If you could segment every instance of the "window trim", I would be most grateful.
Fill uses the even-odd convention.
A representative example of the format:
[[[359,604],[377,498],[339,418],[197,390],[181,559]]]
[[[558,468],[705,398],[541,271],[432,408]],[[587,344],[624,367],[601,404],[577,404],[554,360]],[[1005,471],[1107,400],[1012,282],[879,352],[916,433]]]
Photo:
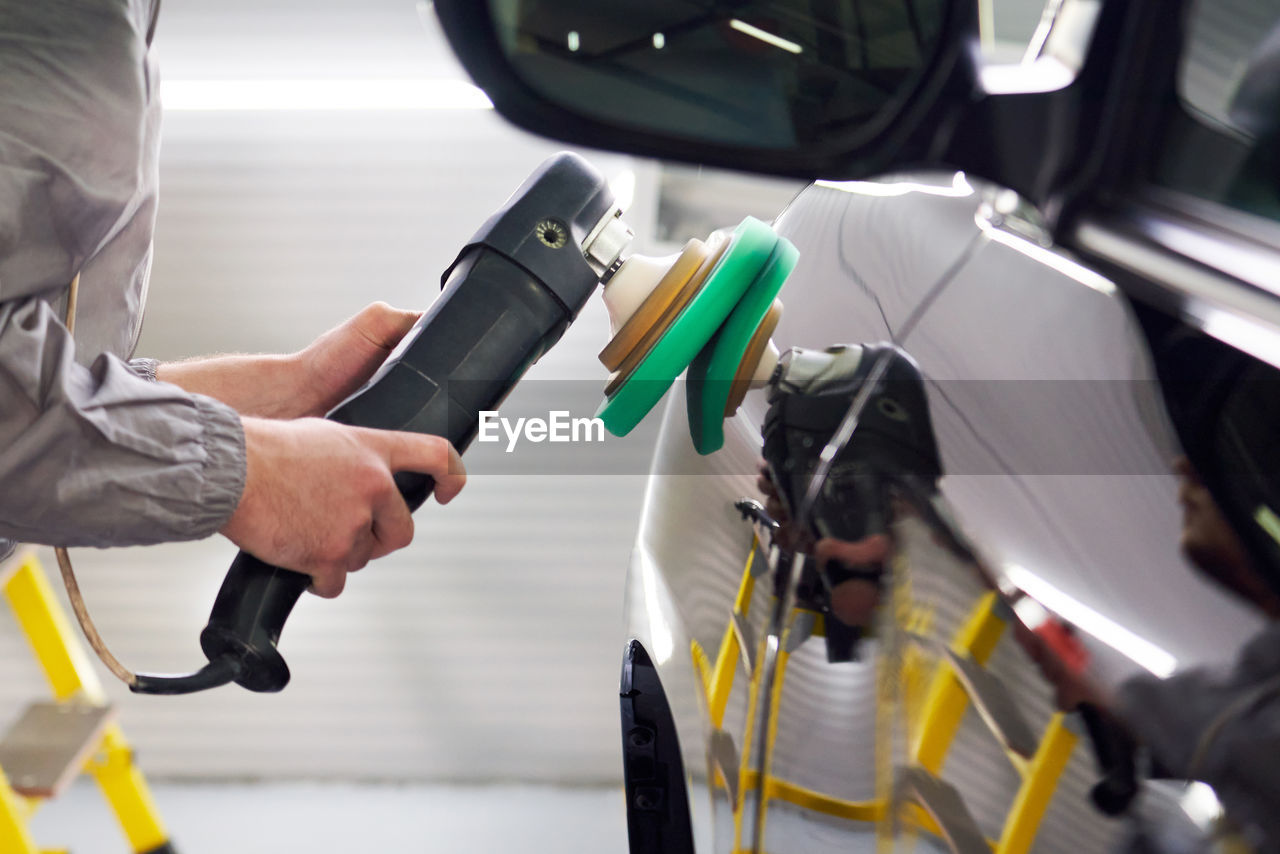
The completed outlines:
[[[1261,244],[1223,227],[1170,208],[1134,201],[1109,210],[1096,209],[1083,213],[1074,222],[1061,242],[1111,271],[1118,271],[1127,295],[1180,317],[1192,326],[1276,367],[1280,367],[1280,279],[1257,274],[1270,268],[1280,272],[1280,253],[1270,241]],[[1189,245],[1178,240],[1190,233],[1204,238]],[[1204,202],[1187,198],[1178,202]],[[1229,254],[1233,263],[1222,263]]]

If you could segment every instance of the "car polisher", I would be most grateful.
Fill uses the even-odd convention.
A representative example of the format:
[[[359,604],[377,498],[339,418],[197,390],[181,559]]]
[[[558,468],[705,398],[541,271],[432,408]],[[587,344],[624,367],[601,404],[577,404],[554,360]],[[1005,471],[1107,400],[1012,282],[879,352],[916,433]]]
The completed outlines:
[[[368,382],[326,417],[349,425],[443,435],[462,453],[476,435],[480,411],[494,411],[532,364],[556,343],[601,283],[613,334],[599,358],[611,372],[598,415],[612,434],[624,436],[657,404],[675,379],[687,369],[686,395],[693,442],[700,453],[711,453],[723,445],[723,419],[734,414],[749,388],[768,379],[778,359],[769,339],[782,309],[776,295],[799,257],[795,247],[762,222],[748,217],[735,230],[688,242],[680,253],[666,258],[621,257],[633,236],[601,175],[579,156],[562,152],[545,162],[473,236],[442,276],[443,291]],[[189,693],[233,682],[258,693],[280,691],[291,676],[277,645],[284,624],[311,577],[267,564],[242,551],[228,571],[199,642],[209,663],[185,677],[138,674],[128,685],[136,693],[171,694]],[[422,505],[435,485],[430,476],[400,471],[394,479],[411,511]]]

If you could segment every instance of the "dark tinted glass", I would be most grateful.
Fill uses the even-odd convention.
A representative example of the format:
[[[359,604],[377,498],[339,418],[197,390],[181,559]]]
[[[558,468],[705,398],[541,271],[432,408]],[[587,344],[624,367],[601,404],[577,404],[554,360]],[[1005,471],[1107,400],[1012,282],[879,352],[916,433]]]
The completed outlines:
[[[1179,71],[1179,92],[1190,116],[1176,118],[1169,130],[1156,178],[1160,183],[1259,216],[1280,220],[1280,0],[1201,0],[1193,5],[1188,22],[1188,36]]]
[[[728,145],[783,149],[863,128],[905,94],[937,44],[947,0],[786,0],[775,2],[721,2],[694,0],[488,0],[502,45],[517,73],[540,94],[580,114],[618,126]]]

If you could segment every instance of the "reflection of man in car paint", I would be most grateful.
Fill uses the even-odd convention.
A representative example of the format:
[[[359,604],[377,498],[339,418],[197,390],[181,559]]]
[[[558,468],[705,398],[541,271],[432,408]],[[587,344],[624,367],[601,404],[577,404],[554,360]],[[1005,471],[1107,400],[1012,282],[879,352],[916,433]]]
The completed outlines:
[[[780,523],[777,543],[784,549],[811,552],[817,562],[819,572],[826,572],[830,563],[837,562],[845,567],[869,568],[833,585],[829,595],[830,614],[848,626],[869,627],[875,608],[879,603],[880,585],[874,574],[888,558],[890,553],[890,538],[884,534],[873,534],[855,542],[831,538],[822,538],[813,543],[806,532],[798,532],[790,525],[787,512],[768,473],[767,467],[762,463],[757,478],[757,486],[766,498],[765,507],[770,516]]]
[[[1183,509],[1183,525],[1180,543],[1184,556],[1205,575],[1261,610],[1270,618],[1280,618],[1280,598],[1254,566],[1239,538],[1231,528],[1188,460],[1180,457],[1173,466],[1180,479],[1179,502]]]
[[[813,604],[834,618],[825,635],[829,662],[856,660],[859,640],[870,626],[880,595],[880,580],[890,550],[888,497],[896,490],[933,494],[942,471],[922,374],[909,354],[893,344],[836,345],[820,350],[792,348],[782,355],[768,389],[769,408],[762,427],[763,456],[758,484],[767,499],[766,511],[781,524],[776,543],[784,549],[812,554]],[[857,427],[835,452],[801,531],[790,520],[819,468],[819,459],[854,406],[859,406]]]
[[[1223,805],[1232,834],[1257,851],[1280,851],[1280,660],[1280,597],[1256,568],[1248,552],[1185,457],[1174,464],[1180,479],[1179,501],[1183,509],[1181,549],[1198,571],[1261,611],[1273,622],[1246,645],[1232,665],[1190,669],[1163,680],[1146,673],[1123,682],[1113,693],[1064,664],[1042,639],[1021,626],[1017,637],[1056,689],[1058,706],[1069,712],[1088,701],[1125,729],[1149,752],[1154,776],[1204,781],[1213,787]]]
[[[1183,509],[1181,550],[1197,570],[1276,621],[1245,647],[1233,666],[1189,670],[1164,680],[1147,674],[1129,679],[1113,693],[1062,660],[1045,639],[1019,623],[1017,638],[1056,689],[1058,706],[1067,712],[1089,702],[1133,736],[1149,752],[1156,777],[1201,780],[1215,787],[1228,819],[1223,833],[1247,844],[1242,850],[1280,851],[1280,743],[1280,597],[1267,582],[1189,462],[1183,457],[1173,465],[1180,479],[1179,501]],[[824,537],[815,542],[807,532],[795,530],[766,466],[762,463],[757,480],[768,514],[780,523],[776,539],[781,548],[812,553],[822,571],[832,561],[863,570],[830,588],[830,615],[850,626],[868,627],[881,597],[875,574],[890,556],[891,541],[884,533],[852,541]]]

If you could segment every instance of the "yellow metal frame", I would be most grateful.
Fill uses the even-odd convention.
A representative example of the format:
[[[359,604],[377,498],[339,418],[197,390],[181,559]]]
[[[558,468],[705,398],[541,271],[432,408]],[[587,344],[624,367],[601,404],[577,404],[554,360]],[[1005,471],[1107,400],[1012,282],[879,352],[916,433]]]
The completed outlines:
[[[1049,721],[1034,755],[1029,759],[1005,751],[1022,780],[997,841],[987,840],[995,854],[1027,854],[1031,849],[1042,820],[1080,737],[1067,726],[1065,714],[1056,713]],[[939,661],[924,696],[910,750],[913,762],[938,775],[971,700],[948,660]],[[734,804],[735,854],[748,854],[742,850],[742,811],[747,791],[759,788],[766,799],[782,801],[804,809],[853,821],[877,823],[888,819],[885,797],[859,802],[836,798],[771,775],[761,788],[759,771],[749,769],[749,745],[744,745],[739,764],[739,801]],[[693,640],[691,650],[712,727],[721,728],[741,655],[738,638],[731,621],[726,628],[712,665],[701,645]],[[979,599],[951,645],[983,666],[990,659],[1008,624],[1001,612],[999,594],[991,590]],[[745,619],[754,589],[752,570],[759,542],[752,543],[734,604],[734,613]],[[750,673],[746,729],[751,732],[759,687],[759,672]],[[923,810],[910,807],[911,824],[938,835],[941,831]],[[784,649],[779,656],[774,709],[780,697],[788,656]],[[725,781],[716,768],[713,784],[724,788]],[[770,721],[769,746],[771,747],[777,720]],[[821,614],[813,635],[822,635]],[[908,619],[919,620],[921,615],[908,614]]]
[[[34,552],[22,552],[0,575],[4,593],[49,682],[55,699],[59,702],[74,700],[102,703],[105,699],[102,687]],[[109,725],[83,770],[93,775],[115,814],[133,851],[139,854],[167,849],[169,838],[144,778],[133,761],[133,751],[118,723]],[[0,768],[0,851],[22,854],[55,854],[37,847],[26,826],[41,799],[23,797],[14,790]]]

